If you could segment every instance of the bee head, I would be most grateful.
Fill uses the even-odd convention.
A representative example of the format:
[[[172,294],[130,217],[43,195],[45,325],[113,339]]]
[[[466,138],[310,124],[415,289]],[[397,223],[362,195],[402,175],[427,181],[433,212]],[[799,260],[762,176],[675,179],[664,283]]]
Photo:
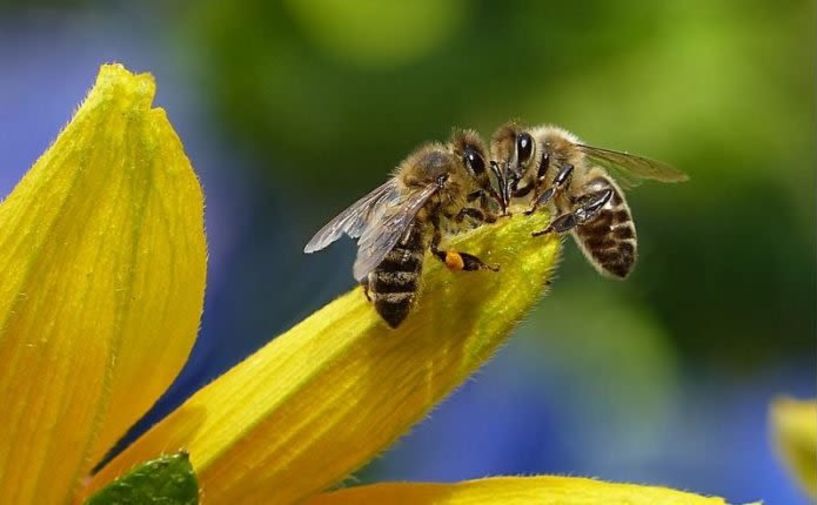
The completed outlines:
[[[475,182],[477,187],[489,195],[504,209],[504,204],[499,192],[492,186],[490,177],[487,171],[488,164],[487,159],[487,150],[482,140],[476,132],[469,130],[455,130],[452,136],[451,143],[454,155],[458,157],[468,176]]]
[[[509,203],[512,190],[528,169],[533,154],[535,140],[531,134],[513,121],[500,127],[492,136],[491,149],[492,167],[500,183],[502,190],[502,198],[506,207]]]
[[[491,139],[491,146],[490,151],[491,159],[503,167],[509,163],[514,156],[515,152],[516,138],[520,129],[513,121],[502,126],[495,131]]]

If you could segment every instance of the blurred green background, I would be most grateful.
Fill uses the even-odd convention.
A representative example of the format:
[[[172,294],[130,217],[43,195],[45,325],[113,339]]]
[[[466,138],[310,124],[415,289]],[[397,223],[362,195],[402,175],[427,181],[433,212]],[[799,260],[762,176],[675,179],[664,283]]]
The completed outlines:
[[[510,117],[532,124],[555,123],[575,132],[590,144],[635,152],[666,161],[691,174],[684,185],[645,184],[628,194],[639,232],[640,262],[632,278],[622,283],[600,278],[570,242],[550,297],[545,298],[498,357],[399,445],[357,476],[358,481],[389,479],[453,480],[499,473],[562,473],[667,485],[725,496],[732,502],[796,503],[805,501],[778,466],[767,441],[766,406],[775,393],[815,396],[815,344],[817,281],[815,266],[815,165],[817,134],[815,91],[815,7],[810,1],[508,2],[437,0],[398,2],[324,0],[174,2],[0,2],[0,189],[5,195],[67,119],[102,62],[115,60],[157,74],[160,105],[167,108],[203,181],[208,198],[207,221],[211,246],[210,282],[201,338],[180,380],[136,432],[264,342],[349,287],[354,249],[349,240],[317,256],[302,256],[302,245],[323,222],[380,182],[413,146],[446,137],[453,126],[476,128],[486,136]]]

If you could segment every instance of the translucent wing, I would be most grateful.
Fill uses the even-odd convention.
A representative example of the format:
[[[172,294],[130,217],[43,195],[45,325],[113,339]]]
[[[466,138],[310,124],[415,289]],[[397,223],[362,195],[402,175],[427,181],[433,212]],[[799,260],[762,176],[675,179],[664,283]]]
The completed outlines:
[[[617,180],[627,186],[635,186],[643,179],[654,180],[664,182],[682,182],[688,180],[688,176],[682,172],[665,163],[640,156],[617,151],[577,144],[577,146],[591,161],[611,170],[615,174]]]
[[[358,251],[353,270],[354,277],[359,281],[364,278],[382,262],[385,257],[395,246],[414,221],[417,214],[430,197],[438,190],[438,184],[432,184],[402,197],[392,205],[379,206],[377,212],[369,221],[358,242]]]
[[[317,232],[307,244],[304,249],[305,254],[321,250],[341,237],[344,233],[353,238],[359,237],[369,220],[379,206],[388,201],[392,201],[398,195],[396,179],[391,179],[354,203],[335,217]]]

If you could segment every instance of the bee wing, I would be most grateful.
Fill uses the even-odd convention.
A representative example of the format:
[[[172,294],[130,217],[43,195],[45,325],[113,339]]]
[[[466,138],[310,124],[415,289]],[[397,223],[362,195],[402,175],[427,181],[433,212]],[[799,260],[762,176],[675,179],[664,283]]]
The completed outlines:
[[[428,200],[440,187],[436,184],[430,184],[424,188],[413,192],[405,196],[398,196],[394,198],[394,205],[387,205],[379,206],[377,212],[368,223],[358,242],[358,252],[353,269],[353,273],[356,280],[360,281],[364,278],[382,262],[385,257],[395,246],[410,226],[419,211]]]
[[[655,180],[662,182],[682,182],[690,179],[686,174],[665,163],[640,156],[607,149],[578,144],[577,146],[591,161],[611,170],[616,175],[616,179],[625,186],[634,187],[643,179]]]
[[[398,195],[396,179],[391,179],[354,203],[331,220],[314,235],[304,248],[304,253],[310,253],[318,251],[326,247],[341,237],[344,233],[353,238],[359,237],[372,215],[380,205],[387,201],[393,201],[394,196]]]

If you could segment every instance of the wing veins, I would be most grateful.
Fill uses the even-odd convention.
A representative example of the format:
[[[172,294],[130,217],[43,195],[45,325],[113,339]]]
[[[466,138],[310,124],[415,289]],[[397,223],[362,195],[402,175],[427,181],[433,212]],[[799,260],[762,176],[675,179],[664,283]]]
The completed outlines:
[[[322,227],[310,240],[304,248],[304,253],[311,253],[323,249],[340,238],[344,233],[352,238],[359,237],[373,212],[393,195],[397,195],[397,183],[396,179],[391,179],[375,189],[351,205]]]
[[[358,242],[358,252],[353,270],[354,276],[359,282],[364,278],[382,262],[385,257],[397,244],[401,238],[413,223],[416,216],[428,200],[440,187],[436,184],[429,184],[424,188],[413,192],[403,197],[393,205],[379,207],[378,214],[372,217],[362,233]]]
[[[585,145],[577,144],[578,148],[592,161],[612,170],[617,173],[622,180],[630,185],[636,185],[639,179],[646,179],[664,182],[682,182],[688,180],[687,175],[666,163],[641,156],[613,150]]]

